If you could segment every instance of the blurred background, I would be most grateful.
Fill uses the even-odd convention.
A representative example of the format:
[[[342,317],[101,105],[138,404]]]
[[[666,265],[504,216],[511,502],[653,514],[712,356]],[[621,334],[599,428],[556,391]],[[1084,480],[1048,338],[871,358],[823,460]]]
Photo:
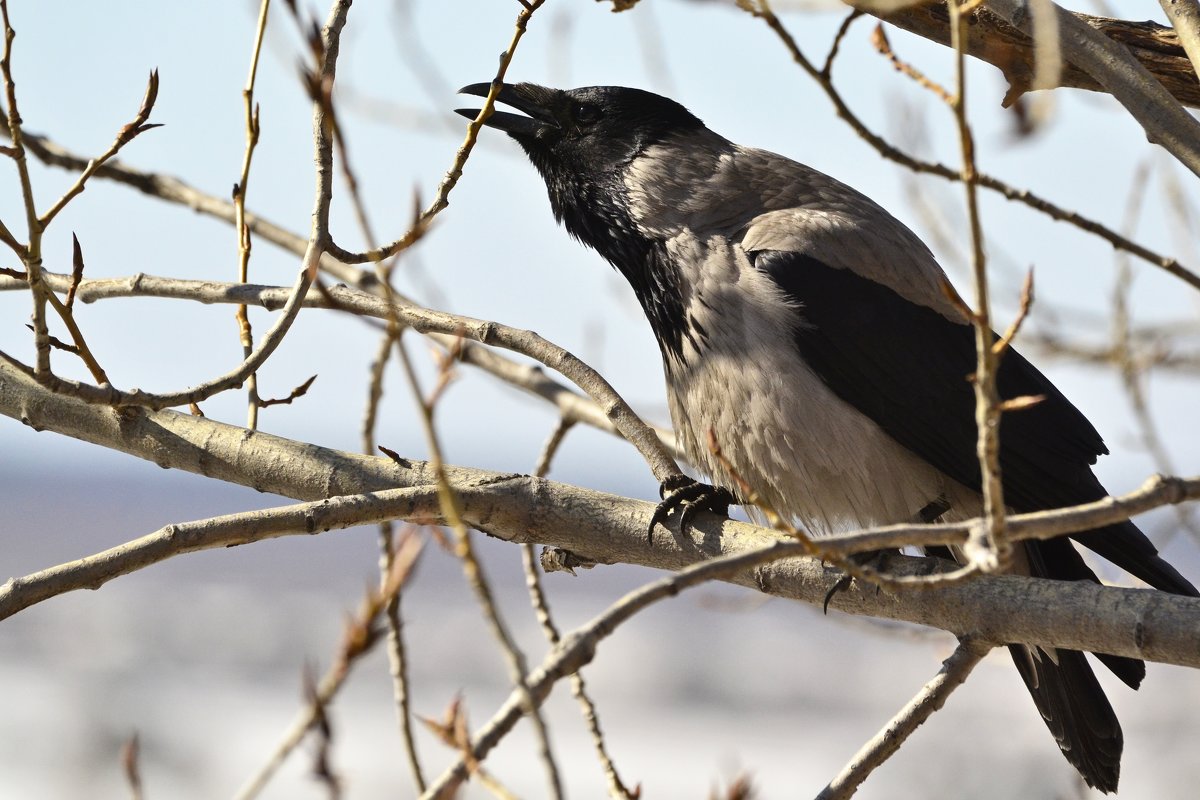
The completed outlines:
[[[200,798],[230,795],[265,759],[303,703],[301,669],[328,667],[346,617],[377,578],[374,528],[194,554],[23,611],[0,626],[0,798],[123,796],[120,744],[137,731],[147,797]],[[937,668],[954,643],[947,634],[853,619],[723,586],[707,586],[655,607],[621,628],[586,672],[619,773],[648,797],[698,797],[746,773],[765,797],[814,795]],[[619,15],[607,3],[549,0],[533,18],[508,76],[558,86],[622,83],[672,95],[727,138],[793,156],[868,193],[925,237],[965,295],[968,245],[961,187],[903,171],[856,137],[762,22],[726,2],[647,0]],[[162,76],[152,130],[124,149],[121,160],[228,198],[245,149],[242,98],[259,3],[244,0],[204,3],[12,1],[13,72],[25,127],[85,156],[101,153],[138,108],[150,69]],[[1000,319],[1014,314],[1023,272],[1036,266],[1038,298],[1021,347],[1088,414],[1114,451],[1097,469],[1112,492],[1128,491],[1157,469],[1199,473],[1197,295],[1161,271],[1134,261],[1128,303],[1142,352],[1179,356],[1139,381],[1169,464],[1158,463],[1117,368],[1090,358],[1111,346],[1118,263],[1105,242],[984,192],[982,210]],[[511,141],[486,130],[447,211],[397,268],[397,287],[432,307],[534,329],[597,367],[648,420],[668,424],[658,352],[641,312],[619,275],[556,228],[540,180]],[[429,200],[465,132],[456,88],[492,78],[519,8],[517,2],[400,1],[355,4],[343,40],[335,99],[373,226],[389,242],[408,227],[415,195]],[[90,554],[175,522],[281,504],[282,499],[176,472],[0,419],[0,581]],[[1007,85],[994,67],[970,63],[971,109],[982,170],[1120,229],[1134,189],[1146,180],[1134,238],[1195,268],[1195,180],[1146,142],[1142,131],[1109,97],[1061,89],[1038,111],[1048,118],[1029,136],[1000,104]],[[1087,796],[1047,733],[1005,653],[991,655],[942,711],[862,787],[864,798]],[[145,274],[226,281],[236,278],[237,242],[233,227],[96,179],[56,220],[45,241],[45,267],[70,272],[72,231],[80,238],[90,278]],[[436,719],[459,691],[475,727],[509,694],[505,668],[452,555],[431,545],[403,599],[416,713]],[[231,307],[132,298],[77,307],[77,319],[116,386],[166,391],[230,370],[242,357]],[[378,347],[376,330],[341,314],[306,310],[259,378],[263,396],[283,396],[315,372],[319,378],[303,400],[263,411],[262,430],[343,450],[359,450],[368,366]],[[306,49],[283,3],[273,3],[256,86],[262,131],[247,191],[249,210],[307,236],[313,184],[310,104],[297,76]],[[1126,730],[1125,797],[1183,797],[1200,779],[1200,677],[1186,670],[1154,665],[1137,695],[1100,674]],[[553,409],[464,366],[437,410],[447,460],[495,470],[529,471],[557,418]],[[949,110],[890,66],[867,42],[875,20],[861,19],[848,33],[833,79],[870,128],[913,153],[955,166],[960,151]],[[331,710],[334,767],[351,798],[412,795],[396,728],[386,659],[378,652],[361,664]],[[550,478],[651,500],[658,487],[631,446],[577,426],[558,453]],[[578,625],[656,573],[629,566],[545,578],[561,627]],[[571,796],[602,797],[604,781],[574,702],[561,685],[548,704],[549,725]],[[513,547],[480,541],[506,616],[535,664],[544,652]],[[406,457],[428,455],[408,390],[391,370],[377,439]],[[834,2],[776,5],[811,60],[822,60],[847,8]],[[545,780],[525,724],[486,763],[519,796],[542,797]],[[1139,520],[1186,575],[1200,577],[1197,541],[1172,509]],[[0,349],[30,364],[29,297],[0,292]],[[953,54],[901,31],[888,30],[897,53],[949,87]],[[258,241],[250,265],[251,282],[291,285],[299,259]],[[302,748],[264,796],[316,797],[311,748]],[[15,168],[0,162],[0,217],[17,232],[24,217]],[[331,227],[343,247],[365,246],[340,183]],[[47,207],[75,177],[31,164],[38,205]],[[245,394],[230,393],[203,404],[207,416],[242,425]],[[1129,2],[1075,9],[1127,18],[1161,17],[1158,8]],[[419,746],[429,774],[438,774],[453,754],[422,731]],[[408,340],[428,386],[435,367],[416,338]],[[69,357],[56,353],[56,369],[87,379]],[[273,315],[250,311],[258,334]],[[327,7],[301,2],[319,21]]]

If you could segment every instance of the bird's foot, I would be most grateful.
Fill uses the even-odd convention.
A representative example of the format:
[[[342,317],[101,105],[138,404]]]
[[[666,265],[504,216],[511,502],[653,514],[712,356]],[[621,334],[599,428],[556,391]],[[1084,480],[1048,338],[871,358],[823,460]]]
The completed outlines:
[[[648,536],[652,540],[654,528],[658,524],[663,523],[677,509],[680,513],[680,531],[686,531],[695,515],[702,511],[708,511],[721,515],[728,515],[729,505],[738,503],[736,497],[728,490],[696,481],[685,475],[680,475],[663,481],[660,488],[661,501],[653,513],[648,530]]]
[[[887,558],[896,551],[890,550],[879,550],[853,554],[847,559],[859,566],[866,567],[876,571],[882,571]],[[840,577],[825,595],[823,602],[823,613],[827,614],[830,602],[838,593],[847,590],[852,585],[854,580],[853,576],[847,574]]]

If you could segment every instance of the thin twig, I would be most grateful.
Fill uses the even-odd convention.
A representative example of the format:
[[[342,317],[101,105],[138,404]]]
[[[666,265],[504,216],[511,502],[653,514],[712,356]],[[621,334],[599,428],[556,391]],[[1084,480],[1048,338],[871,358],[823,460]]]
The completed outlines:
[[[818,74],[825,80],[829,79],[833,63],[839,52],[840,46],[854,21],[864,14],[862,10],[856,8],[851,10],[839,27],[832,40],[824,65]],[[754,8],[750,6],[745,6],[751,13],[755,13]]]
[[[72,185],[53,206],[39,217],[40,229],[45,230],[53,219],[64,209],[69,202],[85,190],[87,181],[107,162],[117,155],[122,148],[137,136],[144,132],[162,126],[147,122],[157,99],[159,80],[157,69],[151,71],[141,105],[133,120],[121,129],[108,149],[100,156],[90,160]]]
[[[74,352],[82,359],[97,383],[106,388],[109,384],[109,379],[88,346],[70,308],[65,305],[53,292],[47,288],[42,293],[44,298],[58,314],[61,320],[68,330],[74,343]],[[43,270],[39,270],[39,285],[44,287],[44,283],[40,277],[45,275]],[[57,379],[52,375],[47,375],[45,379],[51,382]]]
[[[472,363],[519,387],[553,402],[562,414],[623,436],[640,452],[658,481],[678,473],[674,437],[647,425],[600,374],[573,354],[533,333],[495,323],[402,304],[390,306],[376,296],[340,286],[331,286],[323,293],[311,292],[296,305],[334,309],[385,320],[395,319],[422,334],[439,334],[449,350],[464,338],[521,353],[564,375],[593,400],[588,404],[535,369],[503,360],[496,354],[479,347],[462,349],[461,359]],[[163,278],[141,274],[125,278],[82,281],[76,294],[83,303],[114,297],[169,297],[207,303],[249,303],[271,310],[288,307],[294,291],[275,287]],[[92,403],[106,403],[109,395],[98,388],[56,377],[54,382],[71,386],[71,394]],[[45,272],[47,284],[66,287],[69,277]],[[1,353],[0,359],[27,373],[29,369]],[[0,290],[15,288],[0,277]]]
[[[1111,343],[1086,344],[1065,342],[1052,334],[1027,332],[1024,339],[1026,349],[1036,348],[1044,353],[1046,357],[1066,358],[1081,364],[1108,368],[1119,362],[1121,355]],[[1177,352],[1174,348],[1153,342],[1145,345],[1144,349],[1130,354],[1138,371],[1163,370],[1193,377],[1200,374],[1200,352]],[[1131,338],[1139,338],[1140,328],[1130,332]]]
[[[1143,128],[1149,141],[1159,144],[1193,173],[1200,175],[1200,125],[1145,67],[1122,44],[1107,37],[1050,0],[1042,0],[1056,13],[1059,30],[1059,42],[1064,58],[1087,72],[1109,92]],[[988,0],[987,7],[1027,35],[1033,26],[1026,3],[1021,0]]]
[[[993,352],[998,356],[1002,355],[1011,345],[1016,336],[1020,331],[1030,312],[1034,301],[1034,273],[1032,268],[1029,269],[1022,284],[1018,313],[1001,336],[992,346]]]
[[[579,705],[607,782],[610,797],[626,800],[636,798],[638,793],[627,788],[621,780],[611,756],[608,752],[595,705],[588,694],[586,685],[581,671],[571,674],[571,690]],[[545,635],[552,645],[556,646],[561,642],[561,637],[552,619],[539,577],[539,568],[534,546],[530,544],[522,544],[522,559],[532,606]]]
[[[250,800],[259,794],[306,734],[321,722],[325,709],[346,681],[354,664],[370,651],[380,638],[376,623],[391,598],[401,591],[421,552],[422,544],[418,537],[410,533],[403,537],[398,547],[392,570],[385,585],[369,593],[357,615],[348,622],[340,646],[328,671],[312,688],[307,706],[289,728],[267,761],[234,796],[239,800]]]
[[[582,672],[576,672],[571,677],[572,694],[579,704],[607,781],[610,796],[619,800],[632,800],[638,794],[629,790],[621,780],[607,748],[594,703],[588,694]],[[533,544],[521,544],[522,560],[531,605],[545,636],[552,646],[557,646],[562,639],[554,622],[540,578],[539,563]],[[533,474],[537,477],[545,477],[556,453],[573,424],[569,419],[561,418],[543,447]]]
[[[837,116],[847,123],[862,139],[882,156],[918,173],[934,175],[952,181],[961,181],[961,171],[939,163],[919,160],[896,148],[868,128],[846,103],[828,75],[815,67],[800,49],[792,35],[773,12],[766,0],[747,0],[739,5],[764,21],[778,37],[798,65],[816,81],[834,105]],[[1200,275],[1185,267],[1176,259],[1158,253],[1119,234],[1101,223],[1062,208],[1027,190],[1017,188],[986,174],[976,173],[976,185],[999,194],[1008,200],[1021,203],[1058,221],[1066,222],[1103,239],[1116,249],[1126,251],[1168,272],[1196,289],[1200,289]]]
[[[139,736],[136,732],[121,746],[120,759],[122,770],[129,788],[130,800],[142,800],[143,790],[139,764],[140,748]]]
[[[925,685],[895,717],[858,751],[846,766],[817,796],[817,800],[845,800],[853,795],[859,786],[876,768],[884,763],[931,715],[942,707],[952,692],[965,681],[973,669],[991,649],[991,644],[972,637],[963,637],[954,652],[945,660],[937,675]]]
[[[965,70],[967,29],[959,0],[949,0],[952,46],[955,58],[955,91],[951,103],[959,135],[962,161],[961,179],[965,189],[971,246],[971,261],[975,292],[975,306],[969,317],[975,331],[977,366],[973,383],[976,401],[977,452],[980,468],[980,482],[985,523],[969,541],[963,552],[968,561],[987,571],[1004,570],[1011,561],[1011,548],[1006,539],[1004,494],[999,462],[1001,413],[996,377],[1001,354],[994,350],[984,241],[978,206],[977,183],[973,136],[967,117],[967,90]]]
[[[454,534],[456,544],[455,553],[460,560],[467,580],[477,598],[489,626],[507,660],[511,681],[525,699],[524,706],[533,723],[542,760],[546,768],[551,798],[562,798],[561,778],[550,745],[550,739],[544,719],[525,686],[528,670],[524,655],[513,638],[501,616],[489,583],[475,552],[469,530],[462,516],[457,494],[447,478],[434,422],[434,401],[423,396],[418,378],[401,340],[396,350],[419,411],[438,491],[439,501],[444,519]],[[444,367],[439,383],[444,386],[449,377]]]
[[[418,792],[424,792],[426,782],[418,754],[412,726],[411,692],[408,668],[409,664],[408,651],[403,633],[403,617],[401,611],[402,592],[397,592],[387,604],[384,617],[387,628],[387,650],[398,724],[409,768]],[[387,521],[379,525],[381,576],[393,567],[395,560],[396,548],[393,522]]]
[[[386,608],[385,621],[387,628],[387,651],[398,723],[410,771],[418,792],[424,792],[425,780],[413,735],[407,653],[400,610],[401,596],[398,592]],[[376,356],[371,363],[367,402],[362,429],[363,448],[365,453],[374,454],[377,445],[375,433],[379,407],[383,393],[383,379],[392,348],[397,340],[395,332],[389,328],[382,338]],[[378,538],[380,553],[380,575],[388,574],[394,560],[394,525],[390,520],[379,524]]]
[[[434,199],[407,232],[391,244],[360,253],[347,251],[330,242],[329,253],[346,264],[355,264],[381,261],[391,257],[413,245],[424,233],[435,216],[448,206],[448,197],[463,173],[464,167],[476,143],[479,131],[493,111],[495,102],[516,50],[534,13],[542,6],[545,0],[522,0],[522,8],[517,17],[514,31],[508,46],[502,53],[499,66],[479,114],[468,126],[464,141],[456,153],[453,163],[436,190]]]
[[[297,399],[304,396],[315,381],[318,376],[314,374],[296,387],[286,396],[281,398],[273,398],[265,399],[259,398],[259,407],[264,408],[276,405],[286,405],[290,404]],[[248,425],[248,429],[253,429]]]
[[[898,57],[892,48],[886,34],[882,23],[878,23],[873,30],[871,37],[871,43],[881,55],[888,59],[895,69],[908,77],[920,86],[932,92],[948,105],[953,103],[952,95],[942,86],[929,78],[914,66]],[[822,75],[828,80],[828,71],[836,55],[836,47],[831,47],[830,53],[826,63],[826,68],[822,70]],[[845,28],[853,21],[854,16],[850,15],[843,24]]]
[[[1134,275],[1128,256],[1117,255],[1117,275],[1112,298],[1112,353],[1120,373],[1124,389],[1140,431],[1143,445],[1154,461],[1157,470],[1168,473],[1174,469],[1174,461],[1163,441],[1148,406],[1143,376],[1143,368],[1134,357],[1131,330],[1131,312],[1129,304]],[[1136,171],[1129,191],[1123,230],[1131,233],[1136,230],[1150,176],[1150,161],[1143,161]],[[1200,541],[1200,532],[1190,508],[1175,508],[1179,526],[1190,533],[1195,540]]]
[[[238,246],[238,282],[248,283],[248,271],[252,248],[251,234],[245,220],[245,202],[249,184],[250,170],[254,152],[260,137],[260,119],[259,108],[254,99],[254,90],[260,54],[269,12],[270,0],[262,0],[252,47],[247,81],[242,93],[246,142],[244,150],[239,181],[234,185],[233,200],[235,216],[235,228]],[[247,307],[243,304],[237,307],[235,314],[244,359],[249,357],[253,351],[253,335]],[[246,377],[247,403],[247,427],[252,430],[257,428],[258,414],[261,403],[258,391],[256,371]]]
[[[51,373],[49,333],[47,328],[45,307],[49,293],[41,283],[42,257],[42,227],[38,217],[27,160],[22,128],[22,120],[18,109],[15,84],[12,73],[12,44],[16,34],[10,23],[6,0],[0,0],[0,14],[3,20],[3,52],[0,56],[0,72],[3,78],[7,109],[7,129],[13,145],[11,155],[17,167],[28,232],[28,243],[24,245],[18,243],[5,226],[3,232],[5,241],[20,255],[25,266],[33,302],[31,318],[35,336],[35,372],[40,378]]]

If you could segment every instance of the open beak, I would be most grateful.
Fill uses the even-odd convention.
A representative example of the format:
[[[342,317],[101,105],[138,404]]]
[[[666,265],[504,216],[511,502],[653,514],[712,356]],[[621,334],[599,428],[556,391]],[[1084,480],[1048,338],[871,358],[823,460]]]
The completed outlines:
[[[514,84],[503,84],[496,100],[523,112],[529,116],[500,111],[494,111],[484,124],[489,127],[505,131],[515,138],[536,137],[539,133],[559,126],[550,109],[556,90],[526,83]],[[484,97],[488,96],[492,84],[486,82],[468,85],[460,89],[458,93]],[[456,113],[471,119],[476,119],[480,109],[456,109]]]

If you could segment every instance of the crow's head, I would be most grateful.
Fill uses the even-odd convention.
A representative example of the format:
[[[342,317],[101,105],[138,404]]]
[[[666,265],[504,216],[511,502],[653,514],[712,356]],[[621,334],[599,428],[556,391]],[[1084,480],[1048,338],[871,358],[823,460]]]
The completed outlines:
[[[635,221],[630,196],[648,180],[630,165],[654,145],[670,141],[679,145],[690,134],[707,132],[702,122],[674,101],[639,89],[606,86],[558,90],[526,83],[502,85],[496,99],[526,115],[495,111],[484,124],[507,133],[525,150],[546,184],[553,213],[572,235],[596,250],[628,278],[666,351],[677,352],[682,328],[682,292],[662,255],[662,245]],[[461,93],[486,97],[491,84],[481,83],[462,88]],[[458,110],[460,114],[474,119],[478,110]],[[689,158],[685,145],[683,159]]]
[[[497,96],[498,101],[523,112],[528,116],[499,111],[494,112],[484,124],[506,132],[521,145],[553,191],[554,183],[601,180],[616,175],[646,148],[673,135],[703,129],[703,123],[679,104],[669,99],[638,89],[610,86],[558,90],[527,83],[505,84]],[[463,87],[460,93],[486,97],[491,86],[486,82]],[[459,109],[458,113],[474,119],[477,110]]]

